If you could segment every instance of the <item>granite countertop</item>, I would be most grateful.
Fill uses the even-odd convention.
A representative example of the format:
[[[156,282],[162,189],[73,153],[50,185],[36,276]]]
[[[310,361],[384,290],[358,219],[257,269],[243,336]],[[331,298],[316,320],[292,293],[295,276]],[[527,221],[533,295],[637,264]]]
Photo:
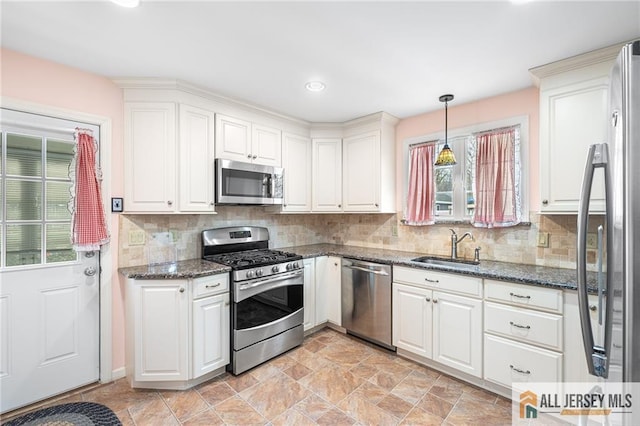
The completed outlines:
[[[225,273],[231,271],[230,267],[216,263],[200,259],[194,259],[190,260],[180,261],[173,263],[168,263],[153,265],[148,265],[120,268],[118,271],[127,278],[138,279],[179,279],[196,278],[221,273]]]
[[[454,265],[429,265],[418,262],[413,262],[412,259],[427,255],[422,253],[329,244],[313,244],[278,248],[278,250],[293,252],[307,258],[329,255],[387,264],[462,274],[484,278],[563,289],[576,290],[576,270],[540,266],[482,260],[479,265],[473,266],[465,265],[464,269],[458,268]],[[230,267],[200,259],[193,259],[172,263],[153,265],[148,265],[120,268],[119,272],[126,277],[136,279],[181,279],[194,278],[232,271]],[[597,293],[595,273],[588,273],[588,292]]]
[[[423,263],[413,262],[412,259],[427,255],[424,253],[410,252],[330,244],[316,244],[278,248],[280,250],[293,252],[308,258],[325,255],[331,255],[381,263],[447,272],[452,272],[484,278],[534,285],[573,290],[577,289],[576,276],[576,271],[572,269],[556,268],[540,266],[482,260],[480,264],[471,268],[467,264],[463,270],[454,266],[436,265],[427,265]],[[595,273],[588,273],[588,289],[592,294],[597,292]]]

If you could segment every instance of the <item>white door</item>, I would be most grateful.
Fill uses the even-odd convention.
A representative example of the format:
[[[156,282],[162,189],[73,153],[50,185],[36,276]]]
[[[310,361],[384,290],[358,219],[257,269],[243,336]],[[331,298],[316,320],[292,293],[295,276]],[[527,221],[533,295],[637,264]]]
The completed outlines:
[[[433,312],[432,297],[432,291],[430,290],[401,284],[393,283],[392,287],[393,319],[393,344],[399,348],[403,349],[426,358],[432,358],[432,316]]]
[[[375,131],[343,139],[343,191],[344,211],[379,211],[380,185],[380,131]]]
[[[0,196],[1,202],[0,215],[0,412],[5,412],[99,380],[99,253],[79,254],[71,249],[70,236],[71,216],[67,208],[71,183],[68,172],[74,148],[73,131],[77,126],[92,128],[84,124],[3,110],[1,127]],[[94,137],[98,135],[98,128],[94,126]]]

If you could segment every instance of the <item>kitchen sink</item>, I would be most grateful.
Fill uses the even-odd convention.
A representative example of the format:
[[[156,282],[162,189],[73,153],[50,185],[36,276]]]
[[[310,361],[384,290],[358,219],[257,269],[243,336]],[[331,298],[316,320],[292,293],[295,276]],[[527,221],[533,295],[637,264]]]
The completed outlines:
[[[454,259],[442,257],[428,256],[424,256],[413,259],[411,261],[422,263],[427,265],[442,266],[465,270],[475,270],[480,263],[479,261],[475,261],[459,259]]]

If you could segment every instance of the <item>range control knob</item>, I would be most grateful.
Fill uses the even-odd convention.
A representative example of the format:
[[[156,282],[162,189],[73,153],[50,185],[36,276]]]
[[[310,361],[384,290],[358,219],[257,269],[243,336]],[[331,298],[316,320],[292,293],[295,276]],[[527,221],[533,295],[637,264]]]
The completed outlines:
[[[256,275],[257,277],[261,277],[263,275],[263,271],[262,269],[258,269],[257,271],[256,269]]]
[[[292,270],[293,269],[293,265],[294,264],[290,263],[286,265],[286,269],[288,270]]]
[[[253,278],[255,274],[254,271],[249,271],[246,273],[246,277],[249,278]]]
[[[300,264],[298,262],[294,262],[294,269],[298,269],[300,268]]]
[[[276,266],[273,266],[271,270],[272,270],[273,274],[274,273],[280,272],[278,271],[280,270],[278,265],[274,265]]]

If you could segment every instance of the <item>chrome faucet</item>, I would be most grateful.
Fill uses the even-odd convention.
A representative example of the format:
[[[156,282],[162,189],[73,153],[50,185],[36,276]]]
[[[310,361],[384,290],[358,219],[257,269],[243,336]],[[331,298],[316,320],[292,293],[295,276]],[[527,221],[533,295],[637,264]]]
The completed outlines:
[[[452,233],[451,238],[451,259],[457,259],[457,244],[461,242],[468,236],[472,240],[473,240],[473,236],[470,232],[466,232],[462,237],[458,239],[458,237],[456,233],[453,229],[450,229],[451,233]]]

